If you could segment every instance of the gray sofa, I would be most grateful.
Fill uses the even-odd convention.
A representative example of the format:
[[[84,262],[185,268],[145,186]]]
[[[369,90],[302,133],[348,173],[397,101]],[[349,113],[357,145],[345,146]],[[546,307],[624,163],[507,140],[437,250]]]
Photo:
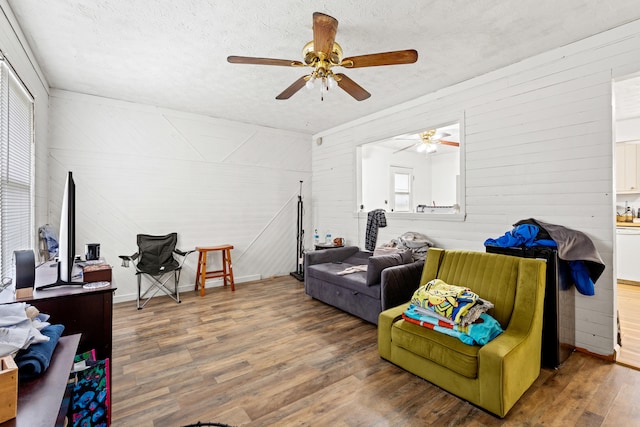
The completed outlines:
[[[354,246],[305,252],[304,277],[305,293],[314,298],[377,325],[380,312],[410,300],[417,286],[414,282],[402,280],[402,275],[420,274],[424,265],[424,261],[414,262],[410,251],[400,253],[376,256],[367,251],[361,251]],[[367,270],[342,275],[338,274],[351,267],[367,265]],[[403,269],[397,268],[406,264],[411,264]]]

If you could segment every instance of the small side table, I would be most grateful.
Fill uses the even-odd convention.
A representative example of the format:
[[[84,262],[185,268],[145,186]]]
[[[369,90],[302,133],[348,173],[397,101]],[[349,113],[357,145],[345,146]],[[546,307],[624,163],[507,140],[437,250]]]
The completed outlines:
[[[200,296],[204,296],[206,279],[222,277],[225,286],[229,283],[233,292],[235,290],[233,273],[230,250],[234,249],[233,245],[227,244],[222,245],[205,247],[195,247],[199,254],[198,258],[197,271],[195,279],[195,289],[196,291],[200,290]],[[207,253],[216,251],[220,251],[222,255],[222,269],[219,270],[207,271]]]

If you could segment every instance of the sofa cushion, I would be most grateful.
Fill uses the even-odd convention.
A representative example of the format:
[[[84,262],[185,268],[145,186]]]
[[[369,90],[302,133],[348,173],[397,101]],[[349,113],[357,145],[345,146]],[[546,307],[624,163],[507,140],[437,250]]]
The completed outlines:
[[[371,256],[368,260],[366,280],[367,287],[381,283],[381,271],[388,267],[405,264],[409,263],[413,261],[412,253],[408,251],[391,254],[376,256]]]
[[[376,299],[380,299],[380,286],[366,286],[366,272],[358,272],[341,275],[337,274],[348,268],[354,266],[346,263],[325,263],[307,267],[307,273],[309,276],[346,289],[353,293],[362,293],[370,296]]]
[[[359,265],[367,265],[368,261],[372,254],[371,252],[361,251],[359,251],[354,254],[342,260],[344,264]]]
[[[476,378],[478,373],[478,352],[481,347],[476,345],[469,345],[462,343],[459,339],[400,319],[392,325],[391,332],[391,341],[395,345],[447,368],[452,371],[469,378]]]

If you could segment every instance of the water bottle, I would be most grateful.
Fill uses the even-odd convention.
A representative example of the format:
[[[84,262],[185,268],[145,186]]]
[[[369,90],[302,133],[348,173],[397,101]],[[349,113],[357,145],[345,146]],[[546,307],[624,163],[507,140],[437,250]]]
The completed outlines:
[[[314,240],[314,244],[318,245],[320,241],[319,240],[319,235],[317,229],[315,229],[314,232],[314,237],[313,235]]]
[[[325,244],[332,244],[332,237],[330,231],[327,230],[325,240]]]

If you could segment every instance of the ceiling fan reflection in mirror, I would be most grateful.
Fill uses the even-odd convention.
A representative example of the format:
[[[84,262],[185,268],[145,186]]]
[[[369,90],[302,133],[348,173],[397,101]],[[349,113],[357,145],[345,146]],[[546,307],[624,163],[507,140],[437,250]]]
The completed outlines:
[[[354,68],[415,63],[418,57],[417,51],[412,49],[371,54],[343,58],[343,52],[341,47],[335,40],[338,25],[338,21],[333,17],[316,11],[313,15],[313,40],[307,43],[303,49],[303,61],[239,56],[228,56],[228,63],[303,67],[307,66],[313,68],[312,72],[298,79],[275,98],[279,100],[287,99],[305,86],[310,89],[318,85],[321,92],[321,100],[328,90],[338,86],[359,102],[368,98],[372,95],[343,73],[334,73],[332,67]]]
[[[407,146],[393,152],[395,154],[409,149],[414,148],[419,152],[424,152],[428,154],[435,153],[438,149],[438,145],[445,145],[459,147],[459,142],[446,140],[444,139],[452,135],[446,132],[439,132],[435,129],[431,129],[406,137],[401,138],[414,139],[419,138],[419,141]]]

